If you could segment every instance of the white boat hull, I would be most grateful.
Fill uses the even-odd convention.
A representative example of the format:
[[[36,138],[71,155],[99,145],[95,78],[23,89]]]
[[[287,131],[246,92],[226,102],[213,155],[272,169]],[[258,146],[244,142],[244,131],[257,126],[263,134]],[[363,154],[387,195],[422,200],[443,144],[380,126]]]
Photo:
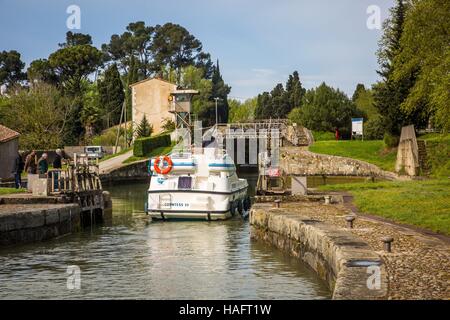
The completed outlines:
[[[155,192],[149,191],[148,200],[148,214],[154,219],[190,219],[213,220],[224,220],[242,212],[238,212],[238,203],[244,201],[247,195],[247,186],[232,192],[207,192],[198,190],[167,190],[167,192]]]

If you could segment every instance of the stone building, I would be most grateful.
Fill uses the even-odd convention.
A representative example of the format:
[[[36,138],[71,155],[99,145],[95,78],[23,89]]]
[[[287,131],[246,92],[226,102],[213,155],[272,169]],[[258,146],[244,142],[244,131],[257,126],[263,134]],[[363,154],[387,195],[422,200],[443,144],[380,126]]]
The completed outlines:
[[[171,93],[177,90],[177,86],[174,84],[164,80],[156,78],[149,78],[133,84],[130,86],[132,91],[132,117],[133,129],[136,130],[145,115],[148,121],[153,127],[153,134],[157,134],[163,131],[162,126],[166,120],[176,121],[175,120],[174,114],[170,112],[171,100]]]
[[[20,134],[13,130],[2,125],[0,125],[0,180],[4,179],[13,178],[12,170],[17,155],[19,143],[19,138]]]

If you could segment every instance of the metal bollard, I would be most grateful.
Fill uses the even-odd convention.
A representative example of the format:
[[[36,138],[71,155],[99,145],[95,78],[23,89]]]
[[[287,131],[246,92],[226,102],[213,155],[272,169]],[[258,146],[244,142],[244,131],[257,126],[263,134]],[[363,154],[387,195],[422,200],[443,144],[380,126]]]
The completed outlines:
[[[277,199],[274,201],[275,205],[276,208],[280,208],[281,202],[281,200],[279,199]]]
[[[387,252],[389,252],[393,251],[391,249],[391,245],[394,239],[393,238],[388,236],[389,237],[384,237],[381,239],[383,243],[384,249]]]
[[[353,221],[355,220],[355,216],[351,215],[347,216],[346,215],[345,219],[347,222],[347,228],[348,228],[352,229],[353,227]]]

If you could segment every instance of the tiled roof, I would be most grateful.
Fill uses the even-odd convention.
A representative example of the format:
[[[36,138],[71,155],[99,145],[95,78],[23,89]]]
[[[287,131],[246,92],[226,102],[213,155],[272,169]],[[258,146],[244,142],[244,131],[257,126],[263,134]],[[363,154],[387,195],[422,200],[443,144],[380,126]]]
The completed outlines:
[[[20,134],[17,132],[5,126],[1,125],[0,126],[0,142],[5,142],[15,138],[19,136]]]

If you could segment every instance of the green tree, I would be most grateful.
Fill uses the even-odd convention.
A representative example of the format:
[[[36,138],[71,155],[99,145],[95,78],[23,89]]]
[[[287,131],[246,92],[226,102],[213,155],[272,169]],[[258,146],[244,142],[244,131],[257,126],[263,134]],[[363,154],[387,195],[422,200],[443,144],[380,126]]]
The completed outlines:
[[[0,85],[5,84],[9,88],[17,84],[21,81],[26,79],[26,74],[22,71],[25,65],[25,64],[21,59],[20,53],[14,50],[9,51],[4,51],[0,52]]]
[[[82,123],[84,127],[85,138],[85,142],[89,143],[94,135],[102,128],[101,117],[103,116],[101,107],[100,106],[99,92],[98,90],[97,83],[86,83],[86,89],[84,90],[83,101],[83,107],[80,114],[80,118]]]
[[[146,115],[144,115],[136,130],[136,137],[139,138],[152,136],[151,135],[153,131],[153,128],[146,118]]]
[[[377,72],[382,76],[382,81],[373,86],[374,91],[375,105],[382,117],[383,125],[388,133],[395,136],[399,135],[402,126],[409,124],[414,124],[418,129],[426,123],[426,119],[422,111],[422,106],[416,109],[412,112],[406,112],[400,107],[408,95],[410,90],[413,86],[416,78],[416,70],[412,70],[408,74],[404,74],[403,77],[394,79],[394,70],[399,66],[393,63],[402,50],[400,42],[402,36],[406,13],[408,8],[404,0],[397,0],[396,6],[391,9],[391,16],[386,21],[384,25],[384,31],[378,52],[378,58],[381,69]]]
[[[286,90],[288,94],[289,98],[289,111],[296,107],[300,107],[304,95],[306,91],[302,86],[300,80],[298,71],[294,71],[292,75],[290,75],[286,84]]]
[[[359,95],[365,92],[366,92],[366,88],[365,88],[364,84],[358,83],[352,97],[352,101],[354,102],[358,99]]]
[[[217,105],[218,121],[220,123],[228,123],[228,116],[229,110],[228,101],[227,97],[231,90],[231,87],[226,84],[225,83],[220,72],[219,62],[218,59],[216,65],[213,69],[212,78],[211,77],[212,87],[210,101],[215,103],[215,97],[220,99],[217,101]],[[204,119],[211,124],[215,122],[215,118],[208,117],[210,118]],[[214,108],[216,107],[214,103]],[[215,116],[215,109],[214,113]]]
[[[415,81],[401,104],[402,109],[409,114],[421,114],[423,118],[433,117],[433,121],[437,127],[447,131],[450,127],[450,49],[449,45],[450,33],[450,2],[446,0],[422,0],[414,2],[406,17],[403,33],[400,42],[401,50],[394,58],[393,80],[399,82],[411,74],[415,74]]]
[[[92,45],[92,38],[89,34],[75,33],[71,32],[73,31],[68,31],[66,34],[66,41],[65,43],[61,43],[58,45],[62,48],[63,48],[80,45]]]
[[[21,133],[20,140],[20,145],[21,149],[41,149],[56,148],[61,146],[63,142],[63,134],[72,105],[70,99],[62,95],[58,89],[50,85],[42,83],[39,83],[29,89],[21,89],[7,101],[7,105],[8,110],[3,120],[7,126]]]
[[[54,70],[47,59],[39,59],[32,61],[30,65],[27,70],[27,77],[29,82],[32,83],[39,82],[43,82],[54,85],[59,85],[59,79]]]
[[[104,73],[98,80],[99,101],[101,106],[103,110],[103,117],[106,121],[106,127],[118,124],[120,120],[120,116],[125,96],[123,85],[120,76],[116,63],[108,67]]]
[[[103,55],[98,49],[88,44],[83,45],[69,46],[58,50],[50,55],[49,62],[64,86],[66,92],[76,95],[81,93],[81,83],[83,79],[85,79],[99,67],[103,61]]]
[[[195,65],[199,60],[204,60],[204,54],[202,54],[202,43],[191,34],[183,27],[177,24],[167,23],[162,26],[156,26],[154,38],[153,37],[152,51],[154,59],[153,66],[154,71],[159,72],[166,65],[175,70],[177,74],[177,79],[181,80],[181,72],[182,68],[191,65]]]
[[[233,99],[229,99],[228,103],[229,105],[229,122],[233,123],[240,122],[246,122],[251,121],[255,119],[255,111],[257,103],[257,97],[248,99],[243,102]]]
[[[301,122],[302,125],[312,130],[321,131],[333,131],[337,127],[343,135],[349,135],[351,128],[351,117],[359,117],[363,114],[356,107],[352,101],[341,91],[328,86],[323,82],[319,87],[307,91],[303,103],[300,116]]]
[[[258,95],[257,98],[257,105],[255,111],[255,118],[258,119],[267,119],[272,117],[272,102],[271,97],[269,92],[262,92],[264,93]]]

